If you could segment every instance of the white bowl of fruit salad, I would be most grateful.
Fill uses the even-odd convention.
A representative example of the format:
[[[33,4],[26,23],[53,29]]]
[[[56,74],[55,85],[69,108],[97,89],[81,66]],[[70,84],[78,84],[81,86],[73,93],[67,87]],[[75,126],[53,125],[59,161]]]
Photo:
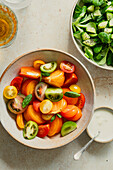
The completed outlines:
[[[0,98],[1,99],[0,106],[2,109],[0,118],[3,126],[10,135],[19,142],[25,145],[33,148],[42,149],[47,149],[56,148],[64,145],[72,141],[78,137],[86,128],[91,118],[93,112],[95,95],[95,88],[91,77],[88,71],[82,63],[77,59],[73,56],[67,53],[58,50],[50,49],[42,49],[25,54],[15,59],[6,69],[3,73],[1,77]]]

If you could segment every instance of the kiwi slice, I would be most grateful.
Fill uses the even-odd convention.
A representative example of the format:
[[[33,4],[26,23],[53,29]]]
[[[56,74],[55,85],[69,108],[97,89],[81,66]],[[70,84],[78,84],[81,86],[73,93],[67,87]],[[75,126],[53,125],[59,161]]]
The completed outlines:
[[[75,122],[71,121],[68,121],[64,123],[61,129],[61,136],[64,136],[75,130],[77,128],[77,124]]]

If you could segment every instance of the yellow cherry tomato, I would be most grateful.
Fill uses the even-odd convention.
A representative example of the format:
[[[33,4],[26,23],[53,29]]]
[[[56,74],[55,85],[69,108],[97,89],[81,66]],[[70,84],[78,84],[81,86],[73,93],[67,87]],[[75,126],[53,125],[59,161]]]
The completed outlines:
[[[43,119],[48,121],[49,119],[50,121],[53,116],[53,114],[42,114],[42,117]]]
[[[4,97],[8,99],[12,99],[16,97],[18,92],[15,86],[6,86],[4,89],[3,93]]]
[[[79,93],[81,92],[81,88],[77,85],[76,84],[72,84],[69,88],[70,90],[74,92]]]
[[[40,66],[44,64],[45,64],[45,62],[41,60],[36,60],[36,62],[35,60],[33,64],[34,68],[39,69],[40,69]]]
[[[43,100],[40,104],[40,110],[43,114],[47,114],[52,110],[53,106],[53,104],[50,100],[46,99],[47,100]]]

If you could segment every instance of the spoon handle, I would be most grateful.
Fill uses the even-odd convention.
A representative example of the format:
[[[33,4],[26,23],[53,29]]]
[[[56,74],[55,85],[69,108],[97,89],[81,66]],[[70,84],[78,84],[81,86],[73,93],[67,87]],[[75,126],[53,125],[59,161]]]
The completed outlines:
[[[74,159],[77,160],[79,160],[80,157],[83,153],[93,141],[97,136],[96,136],[92,138],[85,146],[80,149],[80,151],[79,151],[74,155]]]

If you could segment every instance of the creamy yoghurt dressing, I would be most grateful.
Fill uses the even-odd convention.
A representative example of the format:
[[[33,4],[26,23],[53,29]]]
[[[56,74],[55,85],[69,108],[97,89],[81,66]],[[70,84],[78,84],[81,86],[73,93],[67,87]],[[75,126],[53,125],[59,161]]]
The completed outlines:
[[[99,136],[95,139],[95,141],[100,142],[110,142],[108,141],[113,140],[113,111],[111,109],[105,108],[100,108],[96,110],[95,111],[91,120],[87,128],[87,131],[90,137],[92,138],[98,134],[98,131],[100,131],[100,132]]]

